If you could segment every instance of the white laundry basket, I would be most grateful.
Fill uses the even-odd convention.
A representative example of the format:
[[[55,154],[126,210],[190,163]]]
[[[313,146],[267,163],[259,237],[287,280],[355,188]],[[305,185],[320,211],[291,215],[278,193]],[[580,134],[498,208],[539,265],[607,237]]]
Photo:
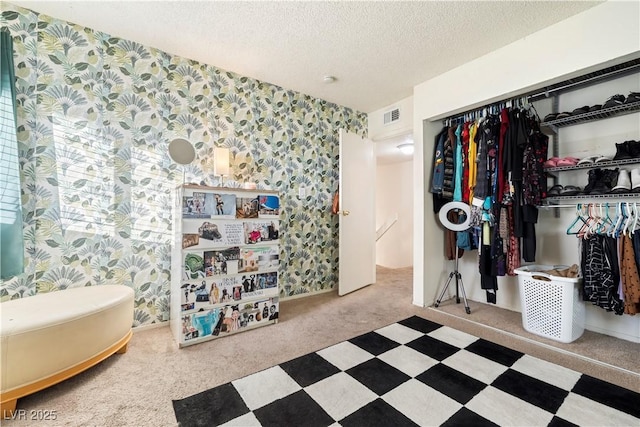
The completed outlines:
[[[565,343],[571,342],[579,338],[584,332],[585,314],[585,306],[581,300],[579,286],[582,280],[581,278],[570,278],[550,275],[542,272],[554,269],[564,269],[570,267],[555,265],[529,265],[515,269],[518,279],[524,329],[532,333]]]

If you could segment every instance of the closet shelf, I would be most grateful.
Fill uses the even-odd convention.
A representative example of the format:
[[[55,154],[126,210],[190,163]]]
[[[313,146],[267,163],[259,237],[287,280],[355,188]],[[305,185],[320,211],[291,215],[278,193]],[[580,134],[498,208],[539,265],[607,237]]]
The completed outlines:
[[[553,207],[552,202],[561,202],[571,200],[580,200],[603,199],[621,199],[636,198],[640,198],[640,192],[638,193],[619,193],[597,194],[583,194],[568,196],[553,196],[545,198],[541,206],[544,207]]]
[[[640,164],[640,158],[633,158],[631,159],[605,161],[594,163],[580,165],[566,166],[561,166],[544,168],[544,172],[566,171],[587,169],[604,168],[608,167],[635,164]]]
[[[604,119],[616,116],[620,116],[640,111],[640,101],[637,102],[629,103],[585,113],[540,123],[543,130],[548,129],[555,134],[558,128]]]

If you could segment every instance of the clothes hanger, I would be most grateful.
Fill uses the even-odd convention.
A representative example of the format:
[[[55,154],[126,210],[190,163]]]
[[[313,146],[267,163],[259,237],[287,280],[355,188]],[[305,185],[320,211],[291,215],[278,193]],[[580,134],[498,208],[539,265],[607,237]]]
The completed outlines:
[[[626,219],[626,214],[625,214],[623,202],[618,202],[617,208],[618,214],[618,215],[616,219],[615,224],[610,234],[611,237],[615,237],[616,239],[619,235],[619,232],[625,219]]]
[[[598,234],[602,220],[600,213],[598,209],[598,205],[594,203],[595,204],[590,204],[590,215],[593,220],[592,221],[587,233],[588,237]]]
[[[584,222],[584,223],[578,232],[578,237],[582,239],[586,239],[589,238],[589,231],[594,220],[592,216],[591,208],[591,204],[588,204],[586,207],[587,216]]]
[[[571,224],[566,230],[566,234],[569,235],[577,235],[580,229],[586,222],[586,221],[583,215],[583,207],[581,203],[576,204],[576,216],[574,220]],[[581,222],[580,227],[578,230],[574,231],[572,229],[577,225],[579,221]]]
[[[628,214],[628,216],[625,222],[621,235],[624,235],[628,233],[628,230],[630,225],[634,218],[635,214],[636,213],[632,211],[630,203],[625,201]]]
[[[605,213],[604,220],[604,229],[602,234],[607,235],[609,235],[609,233],[613,225],[614,225],[612,220],[610,217],[609,212],[610,206],[608,202],[605,205],[605,210],[604,208]]]
[[[633,202],[634,210],[636,214],[634,219],[633,224],[629,231],[629,236],[630,238],[635,231],[636,231],[638,223],[638,218],[640,215],[638,215],[638,209],[637,202]]]

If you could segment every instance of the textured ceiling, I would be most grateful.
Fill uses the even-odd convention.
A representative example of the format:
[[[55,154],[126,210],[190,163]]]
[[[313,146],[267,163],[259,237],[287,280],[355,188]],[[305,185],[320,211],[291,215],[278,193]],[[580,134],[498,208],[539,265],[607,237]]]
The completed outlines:
[[[413,86],[593,6],[599,2],[531,1],[423,1],[401,2],[344,1],[336,2],[261,1],[17,1],[11,3],[185,57],[353,108],[367,113],[384,107],[412,94]],[[322,83],[325,75],[337,76],[334,84]]]

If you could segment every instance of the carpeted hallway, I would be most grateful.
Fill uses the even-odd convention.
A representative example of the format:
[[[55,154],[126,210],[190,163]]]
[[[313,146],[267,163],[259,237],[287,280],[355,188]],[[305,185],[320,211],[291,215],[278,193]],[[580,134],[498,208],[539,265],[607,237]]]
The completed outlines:
[[[534,339],[527,340],[470,321],[476,312],[480,315],[483,304],[474,305],[469,319],[458,317],[446,312],[447,303],[436,310],[411,305],[411,268],[394,270],[378,268],[378,283],[341,298],[334,292],[282,302],[279,324],[226,337],[179,350],[173,341],[168,326],[135,333],[126,354],[112,357],[94,368],[67,381],[18,401],[18,409],[24,409],[27,414],[40,410],[56,411],[56,421],[41,421],[39,425],[152,426],[176,426],[172,402],[274,366],[416,315],[527,354],[640,392],[640,374],[591,361],[564,351],[557,351],[549,344],[541,345]],[[32,420],[9,420],[2,423],[8,426],[33,426]],[[629,356],[640,354],[640,345],[616,340],[621,345],[629,345]],[[617,360],[603,360],[611,365]],[[580,352],[577,345],[572,351]]]

